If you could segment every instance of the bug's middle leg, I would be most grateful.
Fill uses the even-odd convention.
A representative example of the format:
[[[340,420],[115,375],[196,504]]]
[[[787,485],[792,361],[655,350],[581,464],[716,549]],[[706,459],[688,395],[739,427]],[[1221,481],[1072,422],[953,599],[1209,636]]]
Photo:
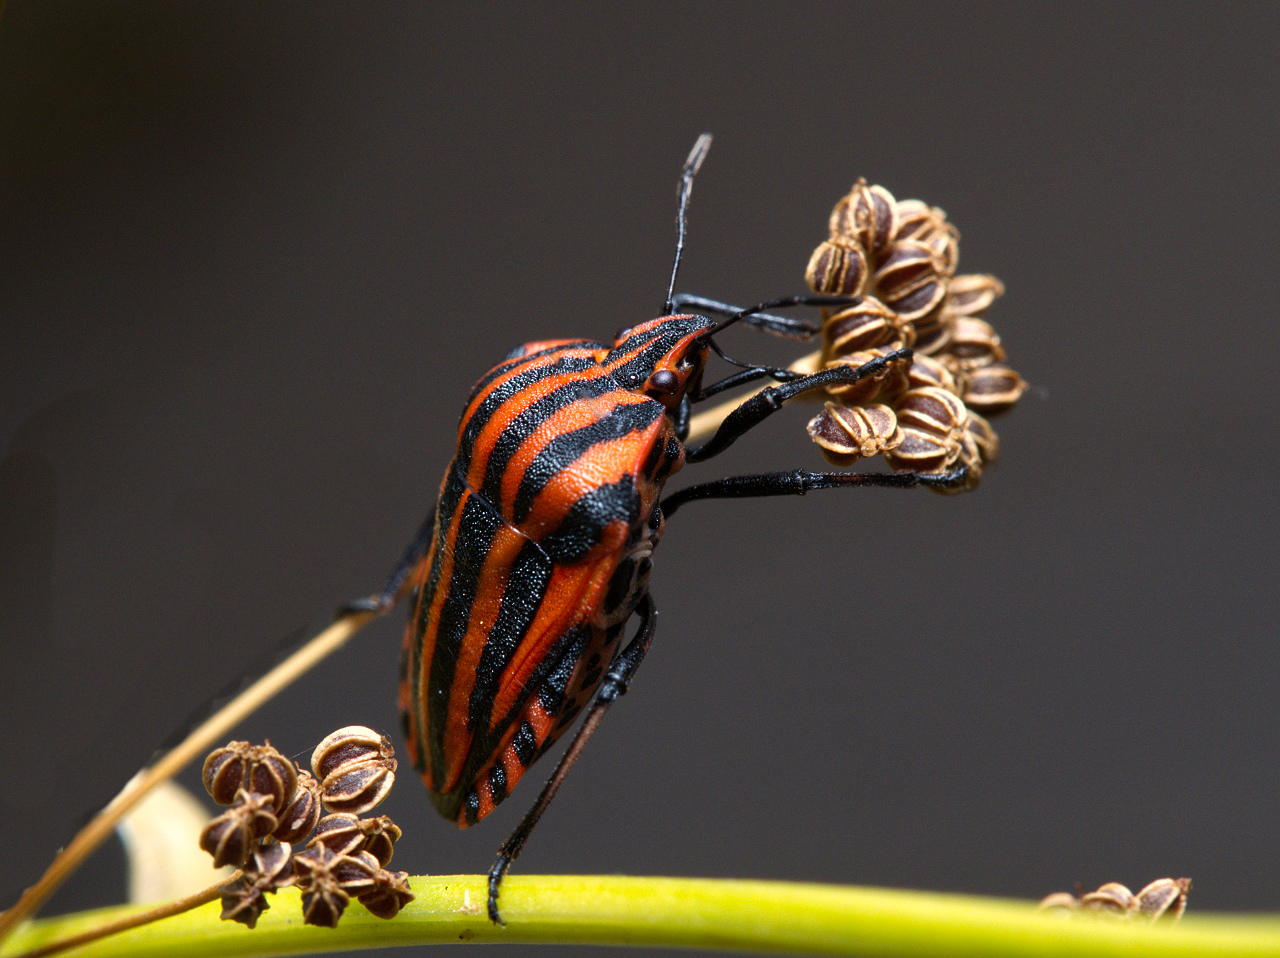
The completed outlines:
[[[625,693],[634,674],[649,648],[656,628],[657,612],[651,596],[646,593],[637,609],[641,617],[640,629],[636,635],[616,657],[602,679],[584,720],[534,804],[501,848],[488,877],[488,915],[495,924],[503,925],[497,904],[501,884],[510,866],[520,854],[529,836],[612,703]]]
[[[789,400],[811,390],[831,385],[853,383],[882,372],[892,363],[907,362],[912,358],[912,350],[904,348],[889,353],[856,367],[844,365],[834,366],[775,386],[771,386],[745,400],[727,416],[711,439],[701,446],[686,451],[686,461],[693,462],[705,460],[725,450],[739,437],[779,410]]]
[[[337,610],[336,618],[362,612],[373,612],[380,615],[392,608],[402,597],[414,569],[427,553],[430,547],[434,530],[436,511],[434,505],[423,520],[413,541],[409,544],[381,589],[369,596],[347,602]]]

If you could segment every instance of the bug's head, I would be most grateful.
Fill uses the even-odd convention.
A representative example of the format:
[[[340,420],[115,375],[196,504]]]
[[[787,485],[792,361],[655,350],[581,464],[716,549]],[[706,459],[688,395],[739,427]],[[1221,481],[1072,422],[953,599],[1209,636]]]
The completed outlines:
[[[698,387],[708,354],[708,345],[704,333],[715,325],[704,317],[693,315],[670,315],[620,330],[604,363],[616,380],[625,388],[641,392],[674,410],[688,392]]]

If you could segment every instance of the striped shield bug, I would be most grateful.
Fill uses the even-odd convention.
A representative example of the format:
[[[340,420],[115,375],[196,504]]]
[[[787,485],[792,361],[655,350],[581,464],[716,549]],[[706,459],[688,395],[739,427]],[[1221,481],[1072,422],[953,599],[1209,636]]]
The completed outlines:
[[[584,710],[585,719],[532,807],[499,852],[489,876],[488,916],[501,924],[497,903],[502,879],[610,705],[626,691],[654,636],[658,613],[648,589],[651,557],[668,517],[694,499],[797,495],[816,489],[855,486],[953,486],[964,481],[964,471],[880,474],[794,471],[729,477],[690,486],[661,499],[665,482],[685,465],[711,459],[795,397],[820,387],[863,380],[912,355],[904,348],[858,366],[841,365],[808,375],[769,366],[752,366],[706,386],[702,377],[717,334],[740,322],[789,338],[810,339],[820,331],[818,325],[767,312],[789,306],[851,306],[857,298],[809,295],[786,297],[743,309],[699,297],[673,295],[693,179],[712,139],[704,133],[684,164],[679,190],[677,250],[662,316],[619,331],[610,342],[570,338],[527,343],[510,353],[475,384],[461,417],[456,451],[441,484],[438,501],[382,591],[347,608],[383,611],[404,595],[412,595],[402,658],[400,705],[408,753],[440,814],[465,828],[487,816]],[[705,444],[687,447],[692,406],[727,389],[766,378],[776,382],[740,403]],[[634,613],[639,619],[637,633],[624,644],[624,628]],[[724,317],[718,323],[681,307]]]

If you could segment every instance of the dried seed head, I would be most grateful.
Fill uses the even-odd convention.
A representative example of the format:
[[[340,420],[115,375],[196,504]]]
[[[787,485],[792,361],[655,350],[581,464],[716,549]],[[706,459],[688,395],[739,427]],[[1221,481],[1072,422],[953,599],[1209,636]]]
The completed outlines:
[[[375,876],[374,888],[359,895],[359,900],[375,918],[393,919],[403,907],[415,899],[409,887],[407,872],[389,872],[381,869]]]
[[[1138,914],[1148,918],[1153,922],[1166,915],[1172,921],[1177,921],[1185,910],[1192,880],[1185,878],[1175,879],[1163,878],[1152,882],[1139,891],[1134,897],[1133,910]]]
[[[213,856],[215,868],[226,865],[239,866],[244,862],[257,842],[270,834],[277,826],[272,797],[239,789],[235,795],[236,804],[209,822],[202,831],[199,840],[200,847]]]
[[[402,830],[387,816],[379,816],[378,818],[361,821],[361,828],[365,837],[363,848],[377,860],[381,868],[385,869],[393,855],[395,843],[402,837]]]
[[[810,436],[822,449],[825,457],[835,465],[846,466],[865,456],[873,456],[897,446],[903,438],[892,409],[882,404],[852,407],[842,406],[828,401],[822,413],[810,421],[807,428]]]
[[[321,879],[309,886],[302,894],[303,923],[323,927],[336,928],[339,921],[350,899],[348,894],[341,890],[336,883],[328,879]]]
[[[322,810],[321,801],[321,787],[314,777],[304,772],[299,772],[297,778],[297,786],[292,798],[278,816],[279,823],[273,837],[282,842],[298,842],[310,834],[320,820]]]
[[[218,804],[227,805],[234,801],[237,789],[272,796],[273,810],[279,813],[294,793],[297,785],[297,774],[294,765],[268,742],[261,746],[253,746],[246,742],[236,741],[211,753],[206,760],[202,776],[206,789]]]
[[[302,895],[304,923],[335,928],[349,900],[350,895],[373,889],[375,884],[374,877],[379,869],[376,859],[364,852],[358,852],[353,855],[336,855],[322,844],[315,844],[293,858],[299,889]]]
[[[1010,408],[1028,388],[1028,384],[1012,369],[1005,365],[997,363],[968,371],[963,398],[967,405],[987,415],[997,414]]]
[[[900,345],[896,348],[909,347],[914,343],[915,333],[913,327],[874,297],[867,296],[859,303],[836,312],[825,319],[823,325],[824,357],[831,358],[892,343]]]
[[[261,889],[243,876],[223,887],[221,900],[222,908],[220,916],[222,920],[230,920],[245,924],[248,928],[253,929],[261,913],[270,907]]]
[[[335,854],[346,854],[363,848],[365,836],[361,821],[356,815],[348,813],[335,813],[324,816],[316,826],[316,832],[308,844],[308,848],[319,844],[323,845]]]
[[[1004,359],[1005,353],[1000,343],[1000,339],[991,325],[982,319],[962,316],[954,319],[952,327],[952,334],[946,350],[948,355],[954,359],[959,369],[965,371],[990,365]]]
[[[332,774],[324,780],[322,800],[325,807],[332,812],[346,812],[357,815],[369,811],[383,801],[394,784],[396,764],[394,759],[372,761]]]
[[[1128,888],[1120,883],[1110,882],[1099,887],[1096,891],[1083,895],[1080,900],[1082,910],[1107,913],[1122,916],[1128,914],[1134,902],[1134,896]]]
[[[860,178],[849,194],[837,202],[829,221],[829,229],[833,238],[839,237],[853,240],[877,262],[884,257],[897,231],[897,204],[889,191],[878,185],[868,186],[865,180]]]
[[[824,242],[815,249],[806,268],[806,281],[815,294],[857,296],[862,290],[868,276],[868,267],[863,249],[854,242],[843,239],[833,239]]]
[[[393,760],[394,750],[386,737],[366,727],[350,726],[338,730],[325,737],[312,753],[311,768],[316,778],[322,782],[331,775],[373,760]]]
[[[838,397],[845,405],[862,405],[881,399],[885,401],[894,401],[907,391],[910,359],[895,358],[888,361],[883,367],[864,376],[855,382],[832,384],[826,387],[827,392]],[[895,351],[895,347],[884,346],[873,349],[858,351],[834,359],[825,364],[824,369],[844,366],[857,369],[877,360],[885,360]]]

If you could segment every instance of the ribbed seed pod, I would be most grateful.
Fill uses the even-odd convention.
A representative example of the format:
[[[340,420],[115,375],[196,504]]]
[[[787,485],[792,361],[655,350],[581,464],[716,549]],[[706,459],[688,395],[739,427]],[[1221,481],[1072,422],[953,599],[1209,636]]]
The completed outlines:
[[[882,404],[852,407],[840,405],[827,401],[822,413],[810,420],[807,428],[810,436],[821,448],[826,459],[837,466],[848,466],[863,457],[876,455],[896,447],[903,438],[892,409]]]
[[[852,239],[869,255],[873,263],[878,263],[887,253],[898,228],[896,211],[897,205],[891,193],[883,187],[875,185],[869,186],[861,177],[848,195],[837,202],[829,221],[829,229],[832,236]]]
[[[910,360],[905,359],[888,360],[883,369],[867,375],[855,382],[828,385],[826,389],[828,393],[839,398],[844,405],[863,405],[881,399],[892,402],[908,390]],[[883,346],[874,349],[859,351],[833,359],[824,365],[824,369],[846,366],[857,369],[877,360],[886,358],[896,350],[896,346]]]
[[[238,789],[272,796],[274,811],[278,813],[293,796],[297,785],[296,766],[267,742],[260,746],[253,746],[246,742],[237,741],[214,751],[207,758],[201,775],[207,790],[218,804],[231,804]]]
[[[998,298],[1004,294],[1004,286],[996,277],[988,274],[965,274],[952,277],[948,285],[948,292],[943,312],[951,316],[979,316]]]
[[[823,357],[829,359],[866,349],[893,343],[899,348],[912,346],[915,338],[914,328],[875,297],[865,296],[859,304],[837,311],[823,319]]]
[[[394,752],[389,739],[371,729],[361,726],[348,726],[329,734],[316,746],[311,759],[311,767],[316,778],[323,782],[329,776],[372,760],[392,759]]]
[[[1047,896],[1039,902],[1038,910],[1062,913],[1072,913],[1078,910],[1079,902],[1075,896],[1066,892],[1057,892]]]
[[[279,823],[273,835],[279,842],[296,842],[302,840],[316,827],[322,812],[320,783],[312,776],[304,772],[299,772],[296,789],[293,796],[279,815]]]
[[[963,398],[966,404],[988,416],[1005,411],[1015,403],[1029,386],[1014,370],[1002,364],[993,364],[967,372]]]
[[[364,851],[348,855],[336,855],[323,845],[314,845],[293,857],[299,890],[302,894],[304,923],[335,928],[351,896],[371,890],[375,887],[374,875],[380,870],[375,858]]]
[[[908,391],[895,405],[895,412],[903,428],[912,427],[934,435],[941,439],[960,436],[966,429],[969,413],[962,400],[949,390],[927,386]]]
[[[1188,896],[1191,886],[1191,880],[1187,878],[1174,879],[1164,878],[1153,881],[1138,892],[1134,897],[1133,909],[1136,913],[1153,921],[1166,917],[1173,921],[1177,921],[1185,911]]]
[[[239,789],[236,794],[235,804],[222,814],[212,819],[201,832],[199,846],[213,856],[215,868],[227,865],[238,866],[244,862],[257,842],[271,834],[277,826],[272,797]]]
[[[888,256],[873,276],[870,290],[890,308],[899,314],[905,321],[915,322],[923,319],[940,306],[946,294],[947,284],[938,262],[928,246],[918,241],[907,240],[894,243]]]
[[[221,898],[222,910],[220,916],[221,920],[230,920],[244,924],[251,929],[256,928],[256,923],[262,912],[270,908],[263,891],[247,878],[243,876],[223,887]]]
[[[387,919],[394,918],[403,907],[415,899],[409,887],[407,872],[390,872],[382,869],[376,874],[374,887],[359,895],[359,900],[371,914],[378,918]]]
[[[1110,882],[1101,886],[1095,891],[1083,895],[1080,900],[1081,910],[1103,912],[1122,916],[1128,914],[1134,902],[1134,897],[1131,891],[1125,886],[1116,882]]]
[[[1005,352],[993,327],[984,320],[966,315],[954,318],[951,338],[945,353],[954,360],[959,370],[966,371],[990,365],[1005,359]]]
[[[365,834],[362,828],[362,822],[356,815],[344,812],[325,815],[317,824],[314,836],[308,841],[308,847],[322,844],[335,854],[348,854],[362,849],[365,841]]]
[[[363,850],[369,853],[378,861],[380,866],[385,869],[393,856],[395,844],[402,837],[402,831],[390,818],[384,815],[377,818],[361,821],[361,828],[364,834]]]
[[[865,255],[861,247],[852,241],[841,238],[825,241],[814,250],[805,273],[806,282],[814,292],[819,294],[852,296],[861,293],[869,272]]]
[[[886,453],[886,459],[895,471],[910,471],[926,473],[935,473],[944,471],[958,459],[961,449],[959,439],[944,440],[918,428],[901,428],[903,439],[892,451]]]
[[[996,461],[999,454],[999,441],[998,436],[985,418],[970,410],[967,428],[967,433],[978,449],[983,461],[988,462]]]
[[[894,238],[895,242],[908,239],[918,241],[930,248],[943,276],[949,277],[953,275],[958,261],[958,248],[959,234],[955,227],[947,221],[945,212],[938,207],[931,207],[919,200],[903,200],[896,203],[897,228]]]
[[[359,815],[370,810],[382,802],[394,784],[397,762],[393,759],[377,760],[342,769],[324,779],[322,799],[324,806],[332,812],[346,812]]]
[[[938,387],[959,395],[962,393],[961,385],[954,373],[935,358],[917,353],[913,357],[912,363],[908,371],[908,388],[913,389],[928,386]]]

